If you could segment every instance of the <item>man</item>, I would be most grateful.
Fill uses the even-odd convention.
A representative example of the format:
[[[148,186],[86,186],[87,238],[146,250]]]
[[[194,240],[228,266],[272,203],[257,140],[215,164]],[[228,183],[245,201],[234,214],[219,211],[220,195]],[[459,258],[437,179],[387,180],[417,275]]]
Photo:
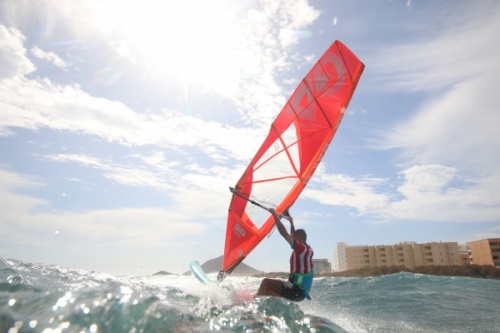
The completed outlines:
[[[272,296],[283,297],[289,300],[299,302],[306,298],[310,299],[308,292],[312,286],[313,274],[314,276],[312,262],[313,252],[312,248],[306,243],[307,239],[307,233],[302,229],[295,230],[293,222],[293,218],[289,215],[284,217],[290,221],[290,234],[288,233],[279,216],[274,209],[269,209],[274,218],[278,231],[289,244],[293,250],[290,260],[290,276],[288,281],[266,278],[262,281],[256,296]]]

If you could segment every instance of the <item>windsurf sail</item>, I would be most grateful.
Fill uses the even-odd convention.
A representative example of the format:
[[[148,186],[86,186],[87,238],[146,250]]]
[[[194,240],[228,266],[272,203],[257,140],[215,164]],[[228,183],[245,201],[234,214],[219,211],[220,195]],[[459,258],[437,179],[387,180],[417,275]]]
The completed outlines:
[[[268,135],[231,192],[233,193],[228,212],[225,243],[222,268],[217,279],[222,280],[252,251],[273,228],[274,220],[266,207],[272,207],[281,212],[293,205],[315,171],[327,149],[336,131],[350,101],[365,66],[341,41],[335,41],[322,56],[300,83],[272,124]]]

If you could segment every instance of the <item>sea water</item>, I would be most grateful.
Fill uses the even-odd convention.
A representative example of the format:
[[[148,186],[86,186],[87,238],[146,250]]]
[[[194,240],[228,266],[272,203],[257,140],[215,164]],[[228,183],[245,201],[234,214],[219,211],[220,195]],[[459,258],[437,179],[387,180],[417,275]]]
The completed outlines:
[[[0,333],[33,332],[110,332],[131,333],[154,332],[381,332],[500,332],[500,281],[462,277],[444,277],[405,273],[374,277],[316,277],[311,293],[313,300],[296,303],[273,297],[253,299],[251,295],[257,290],[260,282],[258,278],[229,276],[221,283],[202,284],[192,276],[115,276],[94,272],[4,259],[0,258]]]

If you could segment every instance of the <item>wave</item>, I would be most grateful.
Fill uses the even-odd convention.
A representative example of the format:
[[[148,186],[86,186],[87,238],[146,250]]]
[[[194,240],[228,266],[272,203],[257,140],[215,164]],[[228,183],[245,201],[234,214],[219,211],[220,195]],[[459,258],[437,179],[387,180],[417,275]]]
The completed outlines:
[[[245,331],[268,332],[346,332],[327,318],[305,314],[298,305],[278,298],[262,298],[243,302],[237,300],[241,293],[237,293],[235,287],[244,288],[257,281],[253,279],[238,279],[236,283],[227,283],[222,285],[204,286],[193,278],[173,276],[169,277],[116,277],[99,273],[38,264],[30,264],[12,260],[0,260],[0,332],[144,332],[202,332],[214,330],[225,332]]]
[[[278,298],[253,298],[261,279],[252,277],[229,277],[223,283],[201,284],[192,276],[115,276],[97,272],[10,260],[0,259],[0,333],[29,332],[92,332],[204,332],[211,331],[234,332],[351,332],[355,333],[374,332],[497,332],[500,325],[500,310],[497,303],[500,296],[500,281],[463,277],[437,276],[409,273],[399,273],[374,277],[320,277],[315,279],[311,295],[314,300],[294,303]]]

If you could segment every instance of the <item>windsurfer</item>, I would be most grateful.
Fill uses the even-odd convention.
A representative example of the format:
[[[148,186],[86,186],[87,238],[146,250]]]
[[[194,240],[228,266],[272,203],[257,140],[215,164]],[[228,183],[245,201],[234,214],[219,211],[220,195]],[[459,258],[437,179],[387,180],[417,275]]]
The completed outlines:
[[[306,243],[307,239],[307,233],[302,229],[295,230],[293,219],[290,215],[284,217],[290,221],[290,234],[286,229],[275,210],[271,208],[269,210],[273,216],[278,230],[281,235],[290,245],[293,250],[290,260],[290,276],[288,281],[266,278],[262,281],[258,291],[255,297],[264,296],[272,296],[283,297],[292,301],[300,302],[306,298],[310,299],[308,292],[312,286],[313,274],[313,266],[312,262],[313,252],[312,248]]]

